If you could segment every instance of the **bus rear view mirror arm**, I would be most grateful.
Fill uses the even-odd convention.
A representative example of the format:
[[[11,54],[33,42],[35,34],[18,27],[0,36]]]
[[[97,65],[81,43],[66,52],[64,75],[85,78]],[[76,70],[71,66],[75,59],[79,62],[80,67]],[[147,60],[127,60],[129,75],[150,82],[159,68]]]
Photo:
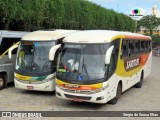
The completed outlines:
[[[61,44],[59,44],[54,46],[50,49],[49,54],[49,60],[52,61],[54,60],[55,54],[58,48],[59,49],[61,46]]]
[[[110,64],[111,55],[114,48],[113,44],[106,52],[105,57],[105,64]]]
[[[11,47],[10,48],[8,52],[8,56],[10,60],[12,57],[12,51],[17,48],[18,48],[18,45],[15,45]]]

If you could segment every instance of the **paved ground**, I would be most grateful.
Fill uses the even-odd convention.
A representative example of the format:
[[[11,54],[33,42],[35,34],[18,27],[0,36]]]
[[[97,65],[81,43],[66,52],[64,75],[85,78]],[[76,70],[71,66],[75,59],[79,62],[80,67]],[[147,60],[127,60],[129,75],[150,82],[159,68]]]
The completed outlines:
[[[160,61],[160,57],[153,57],[152,67],[152,71],[151,75],[146,78],[143,83],[143,87],[139,89],[140,88],[134,88],[134,87],[125,92],[119,100],[117,104],[115,105],[106,104],[100,105],[101,104],[83,103],[78,103],[70,101],[62,100],[56,98],[54,92],[43,92],[31,91],[19,90],[15,88],[14,88],[13,84],[9,85],[6,89],[0,91],[0,111],[88,111],[92,110],[99,111],[160,111]],[[136,118],[131,118],[137,120],[139,120]],[[92,118],[84,118],[87,119],[87,120]],[[69,119],[71,118],[66,118]]]

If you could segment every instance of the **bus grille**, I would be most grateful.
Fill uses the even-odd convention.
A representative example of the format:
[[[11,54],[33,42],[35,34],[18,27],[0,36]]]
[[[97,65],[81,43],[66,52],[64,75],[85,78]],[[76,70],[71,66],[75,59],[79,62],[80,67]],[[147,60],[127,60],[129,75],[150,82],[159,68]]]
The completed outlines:
[[[81,96],[77,96],[65,94],[64,93],[65,97],[73,99],[76,98],[84,100],[91,100],[91,97]]]

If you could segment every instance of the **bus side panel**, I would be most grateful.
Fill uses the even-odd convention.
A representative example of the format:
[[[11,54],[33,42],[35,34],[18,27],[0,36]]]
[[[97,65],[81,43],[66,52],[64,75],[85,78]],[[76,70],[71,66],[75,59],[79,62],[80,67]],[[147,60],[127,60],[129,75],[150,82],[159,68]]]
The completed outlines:
[[[119,56],[116,72],[116,73],[122,81],[122,91],[124,91],[131,87],[140,81],[140,76],[141,78],[142,69],[144,72],[144,78],[150,74],[151,70],[152,53],[150,52],[145,52],[147,53],[138,54],[140,55],[131,56],[123,58],[120,58],[123,56]],[[122,52],[122,39],[121,41],[121,54]],[[131,68],[127,69],[129,65],[129,67]],[[136,62],[137,60],[137,64]],[[136,65],[133,65],[134,64]]]
[[[124,64],[124,60],[122,58],[121,60],[122,50],[122,39],[120,39],[120,46],[118,59],[117,66],[115,73],[117,75],[117,79],[116,84],[117,86],[120,80],[122,81],[122,92],[128,89],[133,83],[132,84],[130,76],[127,76],[128,73],[126,73]],[[115,87],[117,87],[116,85]]]
[[[0,60],[0,73],[3,73],[1,72],[6,73],[7,77],[6,75],[7,83],[15,81],[14,80],[14,74],[12,73],[14,73],[15,59],[16,56],[14,54],[11,60],[8,58],[8,55],[4,55]]]
[[[151,69],[152,59],[152,52],[150,52],[148,59],[143,69],[144,71],[144,79],[151,73]]]
[[[120,78],[120,77],[115,74],[113,74],[108,80],[108,88],[106,92],[107,92],[106,97],[107,97],[107,101],[109,101],[115,97],[116,95],[117,88]]]
[[[14,74],[16,55],[16,50],[15,50],[11,53],[13,54],[11,59],[8,58],[8,52],[9,48],[20,40],[20,38],[12,38],[4,37],[1,39],[0,50],[0,71],[1,75],[2,73],[6,75],[5,78],[7,82],[7,83],[15,81],[14,80]]]

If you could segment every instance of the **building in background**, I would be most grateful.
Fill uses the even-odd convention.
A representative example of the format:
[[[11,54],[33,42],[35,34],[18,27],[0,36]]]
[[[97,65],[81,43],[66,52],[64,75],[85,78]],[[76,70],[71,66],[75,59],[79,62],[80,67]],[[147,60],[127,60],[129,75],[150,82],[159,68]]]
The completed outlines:
[[[154,5],[152,8],[152,16],[153,14],[156,18],[158,14],[158,10],[157,5]]]
[[[152,34],[152,35],[156,35],[160,36],[160,26],[156,27],[158,28],[153,29]],[[145,30],[147,29],[143,27],[140,27],[140,29],[138,33],[141,34],[149,34],[149,30]]]
[[[158,12],[158,8],[156,4],[152,7],[152,12],[151,10],[152,15],[154,15],[156,17],[160,17]],[[158,28],[153,29],[152,33],[153,35],[157,35],[160,36],[160,26],[156,27]],[[145,29],[147,28],[141,27],[140,28],[140,29],[138,33],[143,34],[149,34],[149,30]]]

